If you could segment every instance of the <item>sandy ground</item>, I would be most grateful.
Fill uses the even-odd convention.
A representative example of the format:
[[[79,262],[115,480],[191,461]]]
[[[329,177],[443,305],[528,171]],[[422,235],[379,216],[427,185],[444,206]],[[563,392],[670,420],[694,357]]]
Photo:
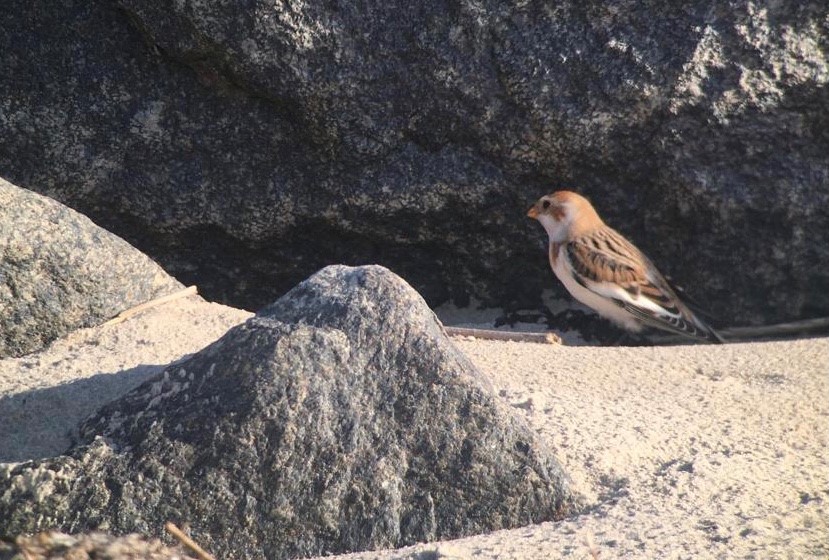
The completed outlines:
[[[152,309],[118,324],[78,330],[59,340],[43,351],[18,358],[0,359],[0,462],[19,462],[35,458],[59,455],[71,445],[72,430],[84,419],[103,405],[137,386],[172,362],[186,357],[215,341],[231,327],[247,319],[251,314],[244,311],[206,302],[197,296],[190,296]]]
[[[389,559],[663,558],[829,558],[829,337],[784,342],[647,348],[608,348],[458,340],[457,344],[483,370],[503,397],[549,443],[589,505],[585,512],[571,519],[439,543],[425,544],[403,549],[358,553],[337,558]],[[13,462],[61,453],[71,442],[72,428],[100,405],[125,392],[170,363],[204,347],[250,314],[191,297],[147,311],[120,324],[77,331],[39,354],[0,361],[0,462]]]

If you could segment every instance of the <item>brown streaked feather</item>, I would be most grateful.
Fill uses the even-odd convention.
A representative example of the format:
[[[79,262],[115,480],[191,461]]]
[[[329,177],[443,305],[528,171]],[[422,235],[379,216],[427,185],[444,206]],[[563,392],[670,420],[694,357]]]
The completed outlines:
[[[588,236],[574,239],[568,246],[568,252],[576,272],[595,282],[604,282],[615,283],[633,295],[645,296],[670,312],[691,315],[690,311],[680,301],[668,283],[643,253],[619,233],[605,225]],[[578,261],[580,269],[576,266]],[[580,268],[586,269],[584,273]]]
[[[594,282],[613,282],[634,293],[639,293],[643,285],[649,284],[646,267],[650,263],[639,250],[614,230],[604,225],[587,236],[575,237],[567,246],[575,271]]]
[[[528,216],[540,220],[550,237],[549,260],[554,271],[574,296],[603,315],[634,331],[638,323],[714,342],[723,342],[721,337],[697,317],[678,297],[675,291],[644,254],[620,234],[606,225],[587,199],[576,193],[568,191],[559,191],[541,198],[528,212]],[[624,312],[617,311],[613,306],[621,308]]]

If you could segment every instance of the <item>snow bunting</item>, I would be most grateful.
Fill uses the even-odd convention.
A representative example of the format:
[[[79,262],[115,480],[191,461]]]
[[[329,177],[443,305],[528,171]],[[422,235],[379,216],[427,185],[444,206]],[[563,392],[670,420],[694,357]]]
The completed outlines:
[[[604,223],[588,200],[578,194],[567,191],[559,191],[538,200],[529,210],[526,215],[539,221],[549,235],[549,259],[553,271],[575,299],[585,304],[602,316],[633,332],[640,332],[643,326],[654,327],[678,334],[717,343],[724,342],[718,334],[701,320],[681,301],[665,279],[646,256],[624,237]]]

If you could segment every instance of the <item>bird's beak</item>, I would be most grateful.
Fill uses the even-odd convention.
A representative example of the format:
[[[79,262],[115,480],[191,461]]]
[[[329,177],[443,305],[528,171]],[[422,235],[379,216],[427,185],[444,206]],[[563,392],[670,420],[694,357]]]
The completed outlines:
[[[539,214],[538,210],[536,206],[533,206],[528,210],[527,215],[528,217],[533,219],[537,219]]]

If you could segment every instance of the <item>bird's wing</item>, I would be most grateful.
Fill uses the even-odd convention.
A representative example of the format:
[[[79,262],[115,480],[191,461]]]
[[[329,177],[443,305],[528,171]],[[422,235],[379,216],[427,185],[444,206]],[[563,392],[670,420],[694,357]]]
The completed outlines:
[[[714,342],[723,342],[719,335],[694,315],[692,311],[682,303],[668,283],[646,256],[616,231],[606,226],[589,234],[570,241],[566,246],[566,254],[577,282],[585,288],[601,296],[609,299],[647,325],[681,335],[704,339]]]

